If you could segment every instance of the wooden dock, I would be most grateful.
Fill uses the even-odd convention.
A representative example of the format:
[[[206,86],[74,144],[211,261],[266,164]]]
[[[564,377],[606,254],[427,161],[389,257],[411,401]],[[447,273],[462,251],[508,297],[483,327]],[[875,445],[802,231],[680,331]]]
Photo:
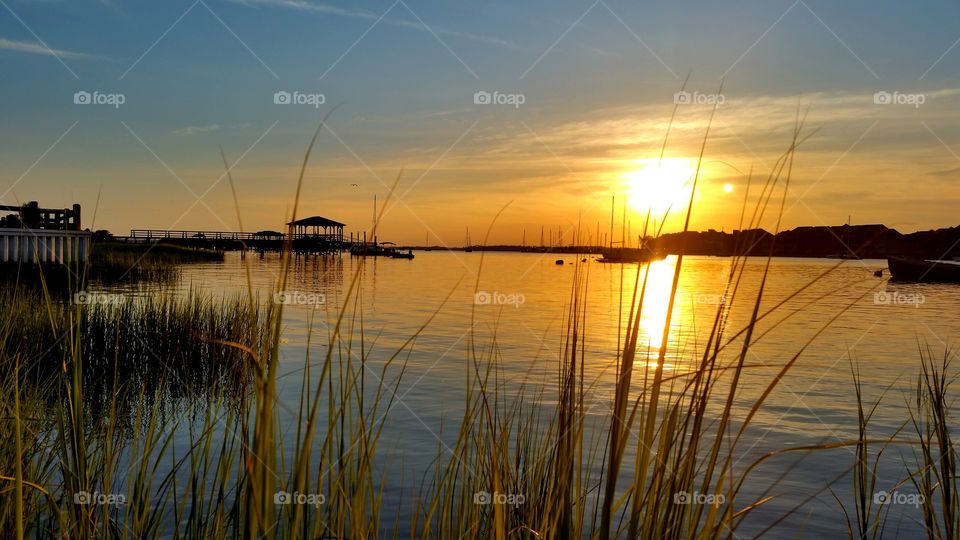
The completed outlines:
[[[338,253],[349,249],[350,245],[344,238],[344,224],[317,215],[288,223],[286,234],[274,231],[245,232],[237,231],[183,230],[151,229],[132,229],[128,237],[116,237],[116,240],[131,243],[145,243],[160,242],[190,247],[234,251],[254,250],[259,251],[281,251],[289,239],[292,251],[299,253],[324,254]]]

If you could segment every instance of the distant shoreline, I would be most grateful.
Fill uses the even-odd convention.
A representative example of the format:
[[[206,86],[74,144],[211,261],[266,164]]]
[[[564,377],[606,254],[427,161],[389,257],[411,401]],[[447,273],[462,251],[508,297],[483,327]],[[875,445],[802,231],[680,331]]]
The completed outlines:
[[[960,226],[905,234],[881,224],[868,225],[803,226],[773,234],[762,229],[727,232],[713,230],[670,233],[654,238],[647,237],[644,242],[651,251],[660,255],[687,255],[730,256],[737,255],[840,259],[885,259],[890,256],[903,256],[926,259],[952,259],[960,256]],[[607,247],[599,246],[529,246],[502,244],[487,246],[469,246],[474,251],[522,252],[567,254],[602,254]],[[465,251],[466,247],[405,245],[401,249]],[[635,246],[640,242],[639,236],[630,243]]]
[[[475,252],[500,253],[518,253],[536,255],[554,254],[559,255],[580,255],[598,258],[602,255],[601,248],[597,247],[587,247],[583,250],[568,247],[551,250],[532,250],[528,248],[522,249],[522,246],[506,245],[502,246],[474,246],[470,248]],[[827,260],[875,260],[882,261],[887,257],[866,257],[856,258],[852,257],[824,256],[778,255],[773,255],[774,258],[818,259]],[[425,246],[404,246],[398,249],[426,252],[434,251],[455,252],[464,252],[466,247]],[[697,257],[708,257],[725,258],[731,255],[723,255],[688,253],[684,256]],[[750,258],[766,258],[768,254],[754,254],[741,255]],[[667,253],[664,255],[678,255],[674,253]]]

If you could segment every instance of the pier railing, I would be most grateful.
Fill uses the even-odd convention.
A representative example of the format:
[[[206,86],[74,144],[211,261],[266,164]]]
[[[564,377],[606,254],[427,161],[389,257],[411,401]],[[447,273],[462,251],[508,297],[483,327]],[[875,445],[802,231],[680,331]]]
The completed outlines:
[[[0,230],[0,262],[47,263],[69,264],[86,261],[88,257],[91,232],[75,231],[19,228],[21,229],[4,228]]]
[[[159,239],[198,239],[229,240],[244,241],[254,239],[268,239],[272,237],[268,236],[255,235],[255,233],[241,232],[207,231],[195,230],[130,230],[130,238]]]
[[[135,229],[130,231],[129,238],[148,239],[176,239],[248,241],[257,240],[283,240],[286,235],[268,235],[246,232],[236,232],[192,230],[143,230]],[[325,234],[298,233],[293,235],[293,239],[312,238],[330,240],[341,240],[342,236],[333,233]]]

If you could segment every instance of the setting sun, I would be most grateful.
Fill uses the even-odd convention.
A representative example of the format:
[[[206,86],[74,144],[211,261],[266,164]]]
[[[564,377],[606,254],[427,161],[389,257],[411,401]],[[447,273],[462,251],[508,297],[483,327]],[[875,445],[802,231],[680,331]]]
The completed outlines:
[[[689,158],[654,158],[636,161],[639,168],[628,171],[623,175],[628,198],[632,207],[636,210],[644,213],[649,210],[653,215],[660,216],[670,211],[685,209],[690,196],[693,178],[696,171],[696,161]]]

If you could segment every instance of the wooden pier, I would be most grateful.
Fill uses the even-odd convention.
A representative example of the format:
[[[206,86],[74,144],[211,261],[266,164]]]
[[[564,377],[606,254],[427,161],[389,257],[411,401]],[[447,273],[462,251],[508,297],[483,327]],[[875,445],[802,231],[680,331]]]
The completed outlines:
[[[160,242],[190,247],[223,250],[281,251],[289,239],[293,251],[299,253],[329,254],[336,253],[349,249],[349,243],[344,240],[344,224],[319,216],[314,216],[287,223],[287,234],[269,230],[254,232],[196,230],[137,229],[132,229],[128,237],[116,237],[116,240],[131,243],[145,243]]]

